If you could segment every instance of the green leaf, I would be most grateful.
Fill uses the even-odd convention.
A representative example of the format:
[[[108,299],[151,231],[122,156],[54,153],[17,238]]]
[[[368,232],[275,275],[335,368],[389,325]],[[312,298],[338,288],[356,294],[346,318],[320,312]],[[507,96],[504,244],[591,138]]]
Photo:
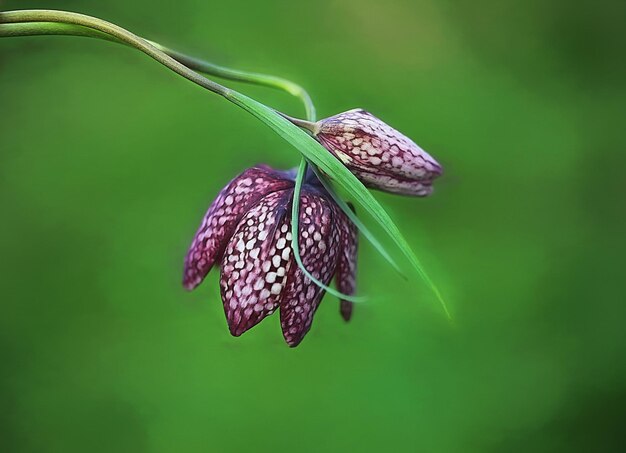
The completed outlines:
[[[396,225],[384,209],[359,180],[338,160],[311,136],[266,106],[240,93],[232,92],[227,98],[247,111],[270,127],[280,136],[297,149],[323,172],[329,176],[334,182],[352,196],[355,202],[374,218],[395,243],[440,302],[447,316],[451,318],[449,311],[438,289],[426,273],[417,257]]]
[[[143,52],[178,74],[210,91],[217,93],[250,113],[270,127],[284,139],[295,147],[310,161],[354,198],[355,202],[374,218],[389,235],[436,296],[450,319],[450,314],[438,289],[425,272],[420,262],[395,224],[383,208],[355,176],[308,134],[268,107],[246,96],[212,81],[193,71],[149,42],[116,25],[88,16],[62,11],[38,10],[0,12],[0,36],[16,36],[38,34],[37,25],[25,25],[26,28],[12,27],[11,23],[20,23],[38,22],[41,27],[52,34],[74,34],[62,27],[50,28],[50,23],[63,23],[86,27],[109,36],[104,39],[114,38]]]
[[[402,271],[386,249],[378,240],[341,197],[334,189],[327,176],[321,172],[315,167],[315,166],[311,166],[313,170],[322,184],[342,210],[350,219],[375,248],[402,277],[406,279],[406,275]]]
[[[338,298],[352,302],[358,303],[367,300],[363,297],[348,295],[342,293],[326,285],[322,282],[314,277],[306,268],[303,263],[299,252],[298,238],[299,224],[299,212],[301,188],[306,171],[307,164],[306,159],[302,158],[296,178],[292,203],[291,223],[292,239],[292,248],[296,262],[305,275],[319,287]]]

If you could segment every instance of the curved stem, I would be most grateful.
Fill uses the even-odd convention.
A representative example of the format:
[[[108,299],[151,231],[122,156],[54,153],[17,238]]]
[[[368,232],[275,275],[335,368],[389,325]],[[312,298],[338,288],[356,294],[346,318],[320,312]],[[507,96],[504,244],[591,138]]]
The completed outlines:
[[[66,34],[61,24],[82,26],[106,35],[105,39],[122,42],[143,52],[176,73],[206,89],[220,95],[259,119],[318,166],[326,173],[332,175],[333,180],[355,197],[355,201],[365,209],[384,229],[437,297],[449,318],[449,313],[441,294],[425,272],[420,262],[395,224],[381,206],[369,193],[358,179],[338,161],[325,152],[318,142],[291,122],[292,118],[278,113],[266,106],[234,90],[227,88],[200,75],[148,41],[118,26],[96,18],[80,14],[61,11],[41,10],[0,12],[0,36],[20,36],[36,34],[34,23],[21,29],[13,24],[37,22],[39,26],[43,23],[56,23],[56,29]],[[315,120],[311,114],[309,122]],[[81,31],[80,36],[88,36]],[[307,109],[314,114],[314,109]]]
[[[200,76],[189,69],[191,68],[225,78],[279,88],[300,98],[304,105],[308,121],[296,119],[277,112],[297,125],[309,129],[314,125],[315,108],[309,95],[303,88],[285,79],[256,73],[249,73],[219,66],[175,51],[152,41],[146,40],[108,22],[78,14],[60,11],[40,11],[35,10],[1,13],[1,21],[0,36],[15,36],[51,34],[61,34],[77,36],[94,37],[128,45],[138,48],[181,75],[220,95],[228,97],[229,92],[227,88]],[[351,301],[351,297],[334,291],[311,275],[305,267],[299,254],[298,239],[298,223],[301,185],[306,171],[307,161],[302,158],[295,186],[292,207],[292,246],[297,263],[306,276],[323,289],[344,299]]]
[[[103,20],[81,14],[62,11],[42,10],[25,10],[21,11],[10,11],[0,13],[0,23],[39,22],[48,22],[72,24],[87,27],[109,35],[124,43],[140,50],[173,71],[191,81],[207,89],[228,99],[232,98],[232,90],[227,88],[200,75],[168,55],[144,39],[118,26]]]
[[[5,22],[4,17],[6,13],[0,12],[0,37],[38,36],[55,35],[61,35],[96,38],[118,43],[125,44],[121,41],[107,34],[87,27],[65,23],[49,22],[19,22],[9,23]]]
[[[177,51],[150,40],[144,39],[144,41],[187,67],[196,71],[226,79],[254,84],[279,89],[288,93],[300,99],[304,106],[307,118],[315,118],[315,108],[308,92],[301,86],[289,80],[279,77],[263,74],[233,69],[211,63],[206,61]],[[130,43],[105,32],[82,25],[62,22],[35,21],[31,22],[22,22],[23,15],[18,16],[14,13],[24,13],[25,11],[0,13],[0,37],[55,35],[64,35],[97,38],[134,47]],[[311,123],[284,115],[289,121],[306,125]],[[9,20],[20,20],[20,22],[9,23],[7,19],[7,13]]]
[[[255,84],[279,89],[288,93],[300,99],[304,106],[307,119],[315,118],[316,113],[314,105],[310,96],[304,88],[290,80],[279,77],[263,74],[233,69],[217,65],[173,50],[152,41],[148,41],[161,50],[183,64],[200,72],[214,75],[225,79]],[[297,125],[296,121],[306,123],[306,121],[290,117],[279,112],[277,112]]]
[[[214,92],[230,99],[230,90],[193,72],[190,68],[224,78],[278,88],[296,96],[301,99],[305,108],[307,120],[300,120],[278,112],[277,113],[299,126],[314,132],[315,107],[308,93],[300,86],[285,79],[261,74],[235,70],[216,65],[175,51],[152,41],[146,40],[110,23],[84,15],[60,11],[41,11],[34,10],[0,13],[0,36],[26,36],[53,34],[93,37],[127,45],[140,49],[161,63],[192,81]],[[298,239],[298,228],[300,197],[302,183],[308,164],[303,157],[296,180],[292,205],[292,247],[296,262],[306,276],[321,288],[338,297],[355,302],[361,299],[335,291],[314,277],[305,267],[299,254]]]
[[[79,36],[94,37],[128,45],[142,51],[173,71],[193,82],[236,103],[232,95],[237,93],[192,71],[191,67],[220,77],[279,88],[302,99],[308,117],[314,117],[315,109],[308,93],[300,86],[285,79],[261,74],[235,70],[212,64],[167,48],[161,45],[142,38],[114,24],[93,17],[71,12],[48,10],[25,10],[17,11],[0,12],[0,36],[28,36],[46,34],[61,34]],[[286,119],[307,123],[308,122],[284,115]]]

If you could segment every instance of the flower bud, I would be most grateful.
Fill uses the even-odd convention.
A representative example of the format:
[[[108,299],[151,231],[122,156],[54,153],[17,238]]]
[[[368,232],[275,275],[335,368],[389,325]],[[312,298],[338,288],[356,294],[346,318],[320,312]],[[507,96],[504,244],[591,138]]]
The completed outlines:
[[[408,138],[379,119],[362,109],[354,109],[317,122],[316,136],[320,143],[341,161],[367,187],[398,194],[418,196],[426,196],[432,193],[432,184],[434,179],[442,174],[442,167],[427,153]]]

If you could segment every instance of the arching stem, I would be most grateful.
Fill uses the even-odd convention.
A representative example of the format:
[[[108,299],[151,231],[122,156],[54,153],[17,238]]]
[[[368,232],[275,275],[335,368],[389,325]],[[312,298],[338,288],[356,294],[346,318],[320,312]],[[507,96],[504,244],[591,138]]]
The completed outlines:
[[[48,27],[48,31],[57,31],[53,34],[72,34],[62,25],[78,26],[107,35],[98,37],[126,44],[143,52],[176,73],[206,89],[222,96],[260,120],[309,159],[325,173],[332,176],[332,180],[354,197],[354,201],[361,205],[385,231],[434,293],[450,319],[450,314],[439,291],[427,274],[417,257],[396,225],[384,209],[353,174],[337,160],[323,149],[319,143],[296,125],[302,127],[312,132],[315,111],[307,93],[275,78],[270,81],[256,76],[257,83],[278,86],[292,90],[306,103],[309,114],[306,120],[298,120],[299,124],[293,123],[294,119],[286,115],[280,114],[266,106],[234,90],[225,87],[197,73],[152,43],[120,27],[100,19],[80,14],[62,11],[42,10],[24,10],[18,11],[0,12],[0,36],[23,36],[39,34],[36,29]],[[95,36],[82,30],[75,34],[81,36]],[[342,207],[347,215],[351,214]]]

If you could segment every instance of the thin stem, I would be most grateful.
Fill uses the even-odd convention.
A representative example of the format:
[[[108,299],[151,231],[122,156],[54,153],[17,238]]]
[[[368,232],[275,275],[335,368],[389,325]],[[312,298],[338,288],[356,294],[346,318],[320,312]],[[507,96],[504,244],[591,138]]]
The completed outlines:
[[[312,134],[315,135],[319,132],[319,124],[310,120],[304,120],[292,117],[281,112],[277,112],[277,113],[297,126],[307,130]],[[307,114],[307,118],[311,118],[311,115]]]
[[[139,37],[121,28],[102,20],[78,14],[60,11],[40,11],[35,10],[0,13],[0,36],[29,36],[47,34],[59,34],[99,38],[137,48],[186,78],[206,88],[231,100],[230,90],[193,72],[191,68],[225,78],[279,88],[302,99],[308,121],[298,119],[276,112],[298,126],[314,132],[315,107],[309,95],[302,87],[285,79],[256,73],[249,73],[223,67],[177,52],[159,44]],[[358,301],[362,299],[340,293],[327,286],[313,276],[305,267],[300,257],[298,243],[298,225],[301,188],[307,165],[306,159],[302,159],[295,185],[292,207],[292,246],[296,262],[307,277],[324,290],[345,300]]]
[[[189,68],[199,72],[213,75],[222,78],[280,89],[300,99],[304,105],[307,117],[315,117],[315,109],[310,96],[303,87],[289,80],[274,76],[223,67],[192,56],[187,55],[150,40],[144,40]],[[63,35],[96,38],[127,45],[128,44],[108,34],[84,26],[64,23],[44,22],[21,22],[0,24],[0,37],[55,35]]]
[[[96,38],[122,44],[126,44],[110,35],[87,27],[72,24],[49,22],[24,22],[6,23],[4,17],[5,13],[0,12],[0,37],[38,36],[55,35],[61,35]]]
[[[127,45],[139,49],[175,72],[209,90],[230,99],[231,90],[199,75],[194,70],[227,79],[256,84],[280,89],[299,98],[303,103],[308,118],[315,117],[315,109],[310,97],[303,87],[284,78],[232,69],[221,66],[175,51],[155,42],[140,37],[122,28],[108,22],[92,17],[80,14],[61,11],[45,10],[26,10],[18,11],[0,12],[0,37],[47,35],[67,35],[97,38]],[[306,122],[285,115],[285,118],[295,121]]]
[[[364,186],[345,167],[322,151],[320,144],[290,121],[294,119],[278,113],[264,105],[234,90],[229,89],[200,75],[148,41],[118,26],[96,18],[79,14],[61,11],[39,10],[0,12],[0,36],[21,36],[37,34],[35,25],[29,23],[36,22],[40,26],[54,28],[60,34],[72,34],[60,24],[66,24],[85,27],[108,36],[97,36],[112,41],[119,41],[140,50],[176,73],[206,89],[220,95],[248,112],[263,122],[327,173],[331,174],[342,187],[354,196],[356,201],[365,208],[384,229],[408,259],[437,297],[450,318],[450,315],[440,293],[425,272],[422,266],[395,224],[384,210],[366,190]],[[301,98],[309,105],[310,98],[300,91]],[[299,126],[312,130],[301,119]],[[78,36],[96,36],[80,31]],[[314,114],[311,102],[307,112]],[[311,115],[306,119],[311,123],[315,116]],[[21,29],[15,24],[26,23]],[[348,216],[352,214],[341,206]],[[54,23],[57,27],[50,27],[50,23]]]
[[[304,88],[297,84],[289,80],[279,77],[263,74],[250,72],[228,68],[211,63],[173,50],[152,41],[148,41],[161,50],[183,64],[192,69],[226,79],[276,88],[286,92],[300,99],[304,106],[307,118],[315,118],[316,113],[314,105],[310,96]],[[307,123],[306,121],[290,117],[277,111],[298,126],[297,122]]]
[[[81,14],[62,11],[44,10],[24,10],[22,11],[10,11],[0,13],[0,22],[5,23],[34,22],[48,22],[72,24],[87,27],[109,35],[124,43],[140,50],[176,73],[201,86],[228,99],[231,99],[231,90],[196,73],[162,51],[144,39],[118,26],[103,20]]]

